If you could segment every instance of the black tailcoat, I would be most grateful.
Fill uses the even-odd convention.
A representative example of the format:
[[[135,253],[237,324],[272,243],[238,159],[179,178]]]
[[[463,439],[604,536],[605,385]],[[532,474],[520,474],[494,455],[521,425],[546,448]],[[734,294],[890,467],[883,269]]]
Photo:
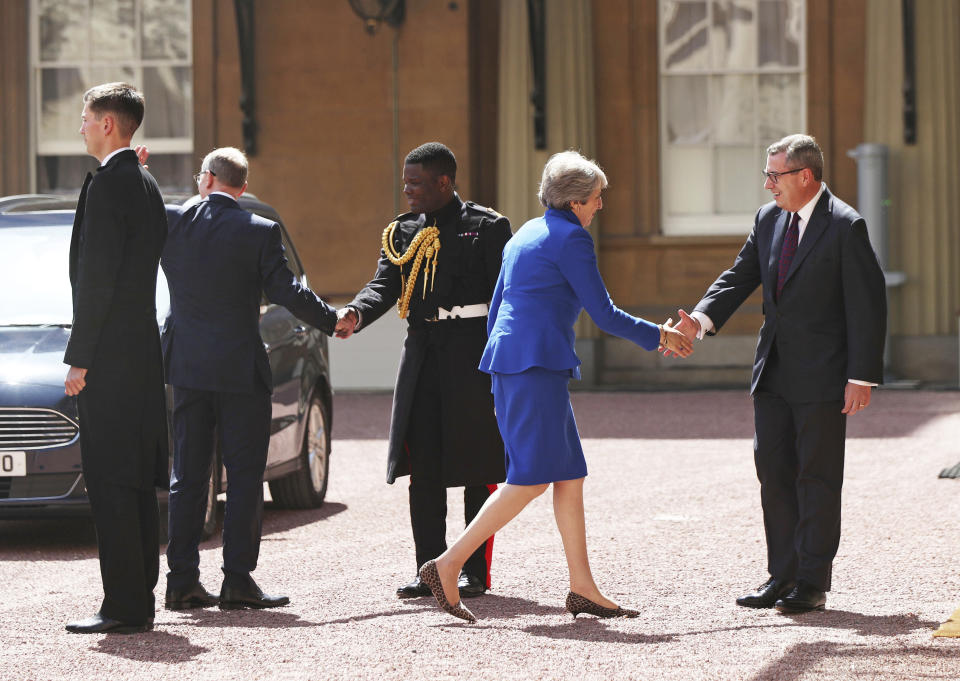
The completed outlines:
[[[87,177],[78,202],[70,250],[70,277],[73,294],[73,324],[63,362],[86,370],[85,385],[78,398],[82,468],[96,528],[104,597],[99,610],[103,616],[138,626],[153,620],[155,606],[153,594],[159,571],[158,509],[154,486],[167,487],[168,452],[165,397],[155,302],[158,265],[167,230],[166,212],[155,179],[141,166],[134,151],[124,149]]]
[[[426,298],[423,294],[423,270],[420,274],[410,304],[407,336],[403,346],[393,403],[388,454],[387,481],[392,484],[398,476],[410,475],[410,457],[405,448],[414,394],[427,350],[432,345],[444,372],[443,400],[444,412],[436,418],[442,439],[441,481],[448,487],[500,483],[505,478],[503,445],[495,419],[489,376],[477,370],[486,340],[486,317],[432,322],[439,306],[449,310],[454,307],[489,302],[500,270],[503,247],[512,234],[508,220],[494,211],[455,198],[438,212],[429,214],[406,213],[398,217],[393,247],[404,254],[415,236],[425,227],[438,225],[441,245],[432,292],[428,281]],[[364,329],[395,305],[401,294],[401,267],[393,264],[381,250],[375,276],[349,305],[359,311]],[[410,273],[411,265],[402,265],[404,280]]]
[[[87,369],[86,386],[78,397],[82,464],[86,478],[143,489],[167,486],[168,452],[165,397],[158,326],[156,316],[156,288],[158,265],[167,232],[166,210],[156,181],[139,163],[135,152],[126,149],[86,178],[78,203],[70,250],[70,278],[73,294],[73,326],[64,359],[65,364]]]

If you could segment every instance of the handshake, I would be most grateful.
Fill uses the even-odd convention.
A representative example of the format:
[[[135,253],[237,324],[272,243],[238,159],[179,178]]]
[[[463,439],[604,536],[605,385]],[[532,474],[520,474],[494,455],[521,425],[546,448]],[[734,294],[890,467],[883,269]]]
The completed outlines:
[[[658,350],[666,357],[687,357],[693,353],[693,341],[700,335],[701,329],[700,323],[694,318],[687,314],[683,309],[678,309],[680,321],[674,325],[672,317],[661,325],[661,335]]]
[[[674,325],[672,318],[668,318],[660,327],[661,331],[658,349],[666,357],[688,357],[693,351],[693,342],[700,333],[700,323],[694,318],[688,315],[684,310],[680,309],[678,313],[680,321]],[[359,316],[356,310],[350,307],[344,307],[337,310],[337,322],[333,333],[337,338],[346,339],[353,334],[359,322]]]
[[[337,316],[338,320],[334,330],[334,334],[337,338],[346,339],[352,335],[359,322],[359,316],[356,310],[350,307],[344,307],[337,310]]]

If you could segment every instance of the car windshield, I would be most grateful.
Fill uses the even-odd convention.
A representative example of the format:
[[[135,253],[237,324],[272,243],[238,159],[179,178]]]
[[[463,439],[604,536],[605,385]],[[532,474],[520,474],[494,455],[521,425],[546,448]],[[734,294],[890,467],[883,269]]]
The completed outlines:
[[[72,211],[69,211],[70,224],[56,224],[65,217],[52,213],[53,218],[43,222],[32,220],[19,220],[17,225],[0,227],[0,317],[0,326],[70,326],[72,322],[72,299],[69,278],[69,255],[72,226]],[[158,275],[157,296],[158,323],[162,323],[169,308],[169,296],[166,281],[161,270]]]

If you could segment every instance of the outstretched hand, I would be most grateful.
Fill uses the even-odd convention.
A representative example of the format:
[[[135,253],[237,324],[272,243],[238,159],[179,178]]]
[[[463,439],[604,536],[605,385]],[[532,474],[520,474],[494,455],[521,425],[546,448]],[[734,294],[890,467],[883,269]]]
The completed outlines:
[[[678,313],[680,320],[675,326],[671,317],[664,326],[671,325],[671,328],[683,335],[690,343],[691,351],[686,355],[680,355],[668,347],[662,346],[657,349],[662,352],[665,357],[674,357],[681,356],[685,357],[692,353],[692,344],[697,338],[700,332],[700,324],[697,320],[686,313],[683,309],[679,309]]]
[[[357,313],[353,308],[345,307],[337,310],[338,321],[335,327],[334,333],[337,338],[345,339],[350,337],[354,332],[355,328],[359,321]]]

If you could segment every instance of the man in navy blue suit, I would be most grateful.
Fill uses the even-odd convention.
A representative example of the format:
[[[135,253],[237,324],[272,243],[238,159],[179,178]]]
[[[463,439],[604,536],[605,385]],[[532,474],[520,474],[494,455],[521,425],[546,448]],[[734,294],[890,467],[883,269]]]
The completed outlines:
[[[678,329],[690,338],[714,335],[757,287],[762,287],[764,322],[759,334],[751,385],[755,414],[754,453],[766,536],[769,579],[754,592],[736,599],[739,606],[793,613],[824,609],[840,538],[841,494],[845,447],[846,419],[870,406],[872,387],[882,382],[886,308],[884,276],[869,241],[865,221],[855,210],[833,195],[822,180],[824,155],[814,138],[800,134],[787,136],[768,147],[764,186],[774,199],[758,210],[753,229],[731,268],[719,275],[689,317],[682,311]]]
[[[175,446],[170,485],[168,567],[165,608],[175,610],[219,605],[221,609],[264,608],[286,605],[288,597],[264,595],[251,576],[259,555],[263,501],[262,487],[270,434],[272,377],[268,359],[259,331],[259,309],[262,291],[271,302],[284,306],[300,319],[331,335],[337,320],[336,311],[299,282],[287,266],[279,225],[242,209],[236,199],[246,190],[248,166],[243,152],[229,147],[212,150],[204,159],[201,171],[195,176],[202,200],[186,207],[168,208],[169,231],[161,262],[170,287],[171,309],[161,340],[168,382],[174,389],[173,427]],[[229,482],[223,530],[223,581],[219,598],[205,590],[199,580],[199,549],[208,484],[217,434]]]

